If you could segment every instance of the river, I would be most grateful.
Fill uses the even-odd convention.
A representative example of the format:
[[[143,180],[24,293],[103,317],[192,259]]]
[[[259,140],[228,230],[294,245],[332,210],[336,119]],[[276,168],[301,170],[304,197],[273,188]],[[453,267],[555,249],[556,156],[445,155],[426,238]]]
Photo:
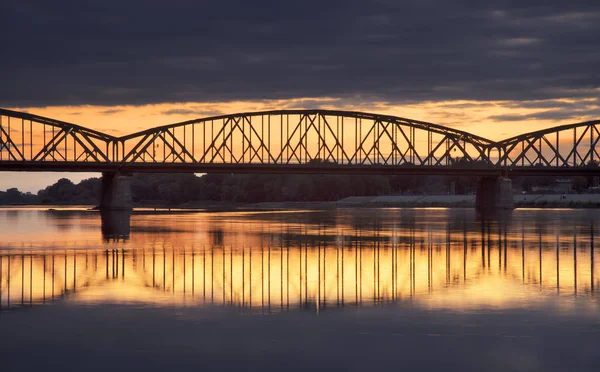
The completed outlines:
[[[311,211],[221,212],[168,213],[136,212],[120,222],[123,233],[109,233],[99,213],[81,208],[59,209],[25,207],[0,209],[0,367],[3,371],[40,370],[220,370],[424,370],[523,371],[600,370],[600,316],[598,250],[600,210],[519,209],[495,219],[480,219],[472,209],[422,209],[366,208]]]

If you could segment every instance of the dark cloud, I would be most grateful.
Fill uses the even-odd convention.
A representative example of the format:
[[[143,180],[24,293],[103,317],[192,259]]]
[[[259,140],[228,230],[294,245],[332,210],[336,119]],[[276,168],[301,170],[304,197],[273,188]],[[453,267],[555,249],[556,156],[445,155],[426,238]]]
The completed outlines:
[[[553,110],[549,110],[526,114],[519,114],[515,115],[511,114],[490,116],[489,118],[496,121],[514,121],[537,120],[549,120],[556,121],[571,120],[574,122],[595,119],[600,117],[600,108],[593,109],[579,109],[571,110],[567,109]]]
[[[313,99],[296,101],[286,102],[283,108],[288,109],[298,109],[313,108],[317,109],[322,108],[333,105],[336,105],[346,107],[351,105],[351,103],[346,101],[347,100],[335,99],[324,98],[322,99]]]
[[[600,3],[596,0],[550,0],[542,2],[515,1],[427,0],[416,2],[393,0],[362,1],[354,0],[314,1],[215,1],[175,0],[168,3],[152,0],[82,2],[69,0],[58,3],[41,0],[4,0],[0,5],[0,40],[2,47],[0,62],[0,106],[26,106],[98,104],[107,105],[168,102],[279,99],[302,97],[360,97],[364,99],[396,102],[455,99],[497,100],[541,100],[598,96],[600,84],[600,51],[597,46],[600,32]]]
[[[120,109],[110,109],[102,111],[99,113],[106,115],[110,115],[122,112],[124,110]]]
[[[445,103],[440,106],[441,107],[445,109],[465,109],[484,108],[488,108],[490,107],[488,102],[468,102],[464,103]]]
[[[571,102],[555,100],[543,100],[541,101],[515,102],[509,103],[508,107],[516,108],[549,109],[558,109],[581,110],[593,108],[595,101],[585,100],[575,102]]]
[[[205,117],[216,116],[223,114],[221,111],[217,110],[206,110],[186,109],[172,109],[170,110],[162,111],[161,114],[166,115],[192,115]]]

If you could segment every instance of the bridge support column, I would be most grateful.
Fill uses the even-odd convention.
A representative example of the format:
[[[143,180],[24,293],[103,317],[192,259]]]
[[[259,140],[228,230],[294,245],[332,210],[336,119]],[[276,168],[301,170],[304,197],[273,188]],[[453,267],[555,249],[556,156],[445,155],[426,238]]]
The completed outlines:
[[[479,212],[491,212],[499,210],[510,210],[514,209],[514,203],[512,189],[512,182],[509,178],[503,177],[482,177],[477,181],[476,198],[476,210]]]
[[[133,206],[131,192],[131,177],[129,176],[122,175],[116,172],[112,173],[103,173],[102,178],[102,182],[101,199],[99,207],[102,211],[120,210],[123,211],[131,211]]]

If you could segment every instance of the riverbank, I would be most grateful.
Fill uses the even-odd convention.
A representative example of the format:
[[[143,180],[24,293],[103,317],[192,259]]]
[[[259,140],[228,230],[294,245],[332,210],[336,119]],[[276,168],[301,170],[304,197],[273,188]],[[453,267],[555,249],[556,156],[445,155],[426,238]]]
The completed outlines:
[[[244,211],[281,210],[285,209],[294,210],[317,210],[343,208],[380,208],[384,207],[407,208],[424,208],[429,207],[452,208],[475,208],[475,195],[401,195],[395,196],[387,195],[385,196],[370,196],[350,197],[335,201],[295,202],[271,202],[249,203],[217,202],[200,202],[175,205],[168,205],[161,203],[142,203],[134,204],[134,212],[187,212],[208,211],[212,212],[229,211]],[[514,202],[515,208],[600,208],[600,194],[519,194],[514,196]],[[97,209],[97,207],[89,206],[63,204],[59,205],[26,205],[2,205],[3,208],[29,208],[52,209],[57,208]]]
[[[451,208],[475,208],[475,195],[408,195],[390,196],[383,196],[350,197],[334,202],[275,202],[251,204],[245,207],[249,209],[319,209],[371,207],[375,208],[379,207],[418,208],[432,207]],[[600,194],[520,194],[514,196],[514,202],[515,208],[600,208]]]
[[[403,195],[399,196],[357,197],[346,198],[335,203],[340,207],[363,206],[370,207],[446,207],[450,208],[457,207],[475,207],[476,195]],[[518,194],[513,196],[515,208],[600,208],[600,194]]]

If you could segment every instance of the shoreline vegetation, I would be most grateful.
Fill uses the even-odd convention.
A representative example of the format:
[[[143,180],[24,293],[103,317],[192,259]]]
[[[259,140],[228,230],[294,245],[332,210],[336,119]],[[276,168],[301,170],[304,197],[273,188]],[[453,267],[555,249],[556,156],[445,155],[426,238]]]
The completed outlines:
[[[420,196],[412,195],[399,196],[395,195],[377,196],[348,197],[338,201],[291,201],[247,203],[225,202],[190,202],[179,204],[168,204],[160,201],[152,202],[133,203],[134,212],[157,212],[232,211],[259,211],[282,210],[320,210],[346,208],[475,208],[475,195],[424,195]],[[514,195],[514,202],[515,208],[600,208],[600,194],[529,194],[525,195]],[[33,204],[21,203],[19,204],[2,204],[0,207],[25,207],[48,208],[48,210],[58,210],[71,207],[83,207],[89,210],[98,210],[97,204],[91,203],[79,203]]]
[[[424,176],[330,175],[326,174],[280,175],[250,174],[246,175],[208,174],[197,176],[193,174],[134,174],[131,179],[132,201],[136,209],[164,210],[175,209],[183,210],[198,209],[219,211],[234,210],[313,209],[324,209],[358,207],[419,207],[470,208],[475,206],[475,188],[478,177],[464,176]],[[557,180],[552,177],[512,178],[515,208],[600,208],[600,193],[588,193],[599,187],[592,187],[599,181],[593,178],[573,177],[564,193],[553,192],[552,187]],[[64,178],[34,194],[22,192],[15,188],[0,192],[0,206],[83,206],[98,206],[100,198],[102,181],[98,178],[86,179],[77,184]]]

